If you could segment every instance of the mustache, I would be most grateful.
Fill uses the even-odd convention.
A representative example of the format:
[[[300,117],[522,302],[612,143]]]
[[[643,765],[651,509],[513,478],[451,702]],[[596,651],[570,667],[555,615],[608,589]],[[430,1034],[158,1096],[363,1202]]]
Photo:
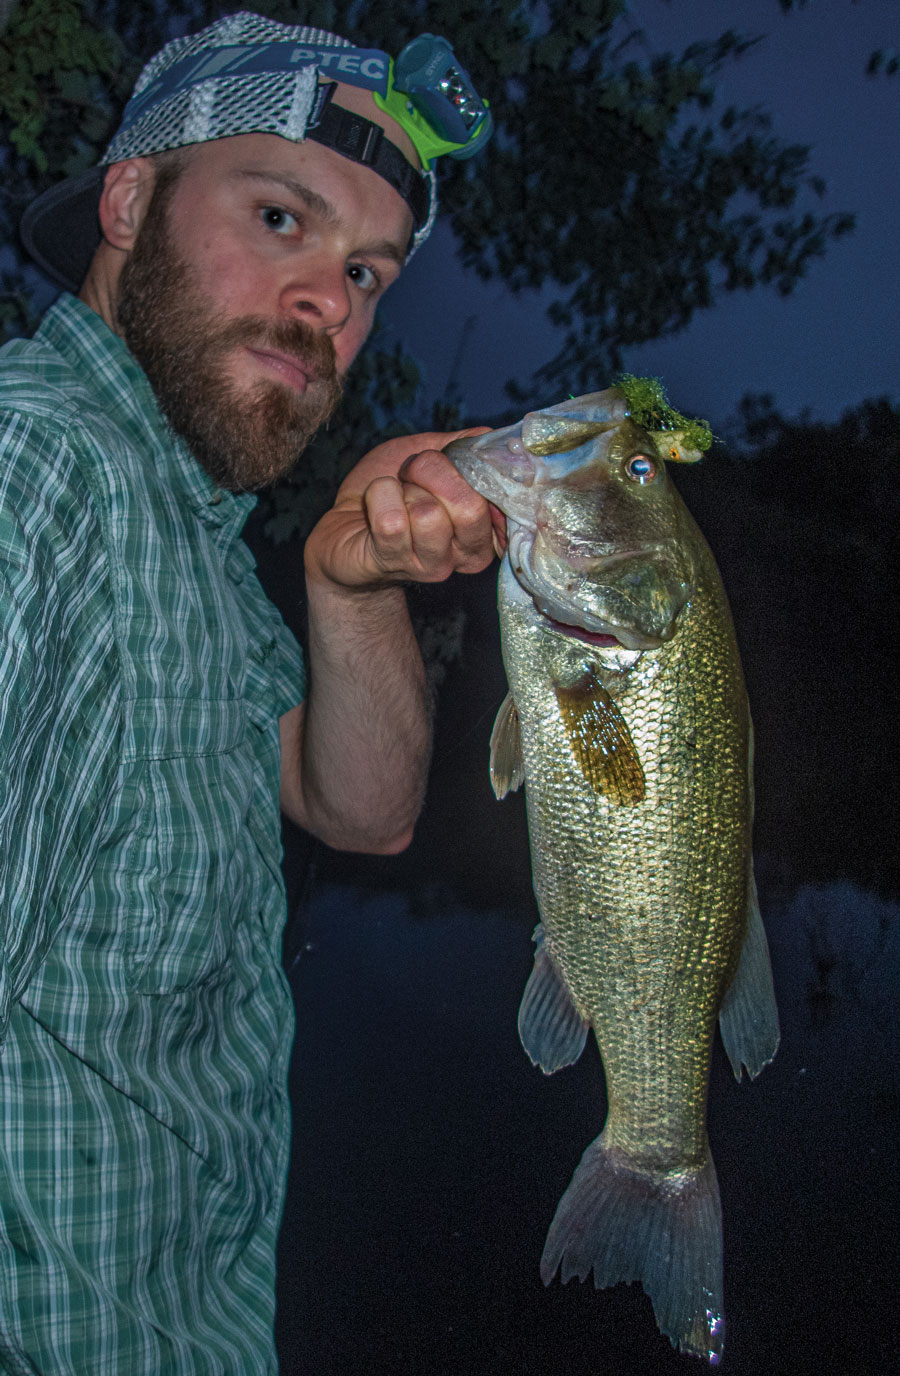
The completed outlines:
[[[214,340],[220,349],[228,349],[238,345],[268,347],[291,355],[319,380],[330,386],[338,386],[338,376],[334,346],[330,337],[316,331],[303,320],[270,321],[264,317],[249,317],[238,318],[221,327]]]

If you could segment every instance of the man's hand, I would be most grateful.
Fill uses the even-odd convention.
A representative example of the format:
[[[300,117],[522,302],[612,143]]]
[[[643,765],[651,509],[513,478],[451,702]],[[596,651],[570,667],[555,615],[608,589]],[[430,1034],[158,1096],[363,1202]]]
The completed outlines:
[[[307,577],[347,589],[374,589],[408,581],[440,582],[454,572],[474,573],[484,569],[505,546],[505,519],[465,482],[440,449],[456,437],[484,433],[482,428],[448,433],[426,433],[389,440],[371,451],[354,468],[339,489],[334,505],[312,531],[306,546]]]

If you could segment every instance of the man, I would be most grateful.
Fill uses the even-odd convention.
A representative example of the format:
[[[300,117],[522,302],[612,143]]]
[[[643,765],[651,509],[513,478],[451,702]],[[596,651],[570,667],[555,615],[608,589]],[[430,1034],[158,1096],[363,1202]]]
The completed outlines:
[[[378,446],[355,467],[305,546],[310,633],[308,685],[299,651],[260,589],[239,533],[253,500],[246,492],[284,473],[336,402],[341,380],[372,326],[376,303],[431,224],[435,190],[417,149],[418,125],[399,123],[365,85],[328,82],[329,70],[377,76],[387,59],[348,48],[333,36],[238,14],[167,46],[146,68],[102,169],[52,192],[31,209],[23,233],[39,261],[79,295],[62,295],[32,340],[11,343],[0,358],[0,936],[0,1087],[0,1369],[47,1375],[273,1372],[274,1251],[289,1146],[286,1080],[293,1012],[279,960],[283,913],[278,806],[332,846],[391,853],[407,845],[421,801],[430,735],[422,669],[401,584],[482,569],[492,556],[492,515],[438,451],[451,435],[420,435]]]

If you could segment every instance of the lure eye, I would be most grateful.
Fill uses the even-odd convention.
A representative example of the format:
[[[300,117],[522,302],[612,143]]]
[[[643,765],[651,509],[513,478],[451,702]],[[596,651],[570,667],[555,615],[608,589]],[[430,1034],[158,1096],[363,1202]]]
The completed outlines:
[[[642,485],[648,484],[654,481],[658,472],[658,467],[655,461],[641,453],[629,459],[624,466],[626,475],[634,481]]]

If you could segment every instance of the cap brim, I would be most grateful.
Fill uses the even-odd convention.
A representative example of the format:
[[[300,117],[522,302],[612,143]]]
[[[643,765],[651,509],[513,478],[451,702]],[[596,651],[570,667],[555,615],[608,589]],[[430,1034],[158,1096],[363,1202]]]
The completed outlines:
[[[68,179],[50,188],[28,206],[20,223],[20,238],[29,255],[54,283],[74,293],[79,292],[101,238],[98,214],[100,197],[106,171],[105,166],[97,166],[75,178]]]

